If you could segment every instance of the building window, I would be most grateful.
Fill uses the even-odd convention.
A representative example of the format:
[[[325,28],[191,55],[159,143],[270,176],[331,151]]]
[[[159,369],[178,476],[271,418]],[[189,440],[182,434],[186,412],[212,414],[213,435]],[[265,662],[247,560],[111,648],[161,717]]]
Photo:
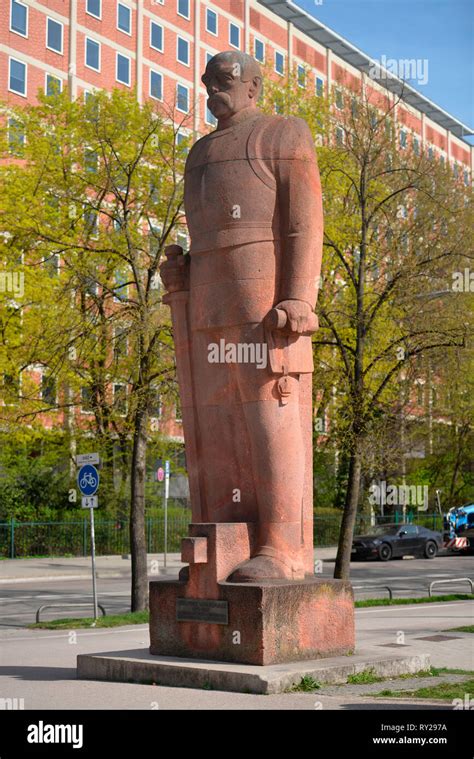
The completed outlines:
[[[240,27],[230,22],[229,27],[229,41],[230,45],[236,48],[240,49]]]
[[[189,0],[177,0],[177,14],[189,20],[190,16],[190,7]]]
[[[62,90],[62,80],[55,76],[50,74],[46,74],[46,85],[45,90],[47,96],[53,96],[59,94]]]
[[[162,404],[161,397],[156,387],[151,389],[149,404],[149,416],[152,418],[159,419],[162,415]]]
[[[419,155],[420,151],[420,142],[418,138],[413,138],[413,150],[415,154],[415,155]]]
[[[254,56],[257,61],[263,63],[265,58],[265,47],[264,42],[255,37],[254,44]]]
[[[297,82],[298,86],[304,88],[306,85],[306,71],[304,65],[300,64],[298,64],[297,69]]]
[[[55,378],[51,376],[43,373],[41,383],[41,398],[44,403],[50,406],[56,406],[56,383]]]
[[[100,71],[100,43],[96,42],[96,41],[86,37],[86,56],[85,65],[90,68],[96,71]]]
[[[28,7],[24,4],[15,0],[11,0],[10,27],[10,31],[14,32],[22,36],[27,37],[28,35]]]
[[[335,101],[336,107],[340,110],[342,110],[344,106],[344,101],[343,94],[342,90],[338,89],[336,89],[335,97]]]
[[[177,39],[177,58],[178,62],[182,63],[185,65],[189,66],[189,42],[185,39],[178,36]]]
[[[84,212],[84,226],[85,232],[87,236],[96,237],[98,234],[98,214],[96,210],[92,209],[86,208]]]
[[[86,0],[86,12],[91,15],[101,20],[101,0]]]
[[[126,356],[128,351],[128,346],[127,333],[125,329],[121,328],[116,328],[114,331],[114,342],[113,351],[115,360],[118,360],[122,357]]]
[[[116,58],[116,80],[121,83],[130,86],[130,58],[122,54],[117,53]]]
[[[121,31],[131,36],[131,8],[123,3],[119,2],[117,6],[117,28]]]
[[[284,74],[285,58],[282,52],[275,51],[275,70],[278,74],[282,75]]]
[[[205,123],[209,125],[216,126],[217,124],[217,120],[215,116],[212,113],[206,105]]]
[[[90,149],[86,149],[84,153],[84,168],[87,173],[96,173],[98,165],[98,153],[95,151]]]
[[[43,260],[44,267],[48,274],[49,278],[57,277],[59,274],[59,270],[60,258],[58,253],[54,253],[49,256]]]
[[[164,40],[163,31],[163,27],[158,24],[154,22],[151,22],[150,29],[150,47],[151,47],[163,53],[163,38]]]
[[[206,52],[206,67],[209,62],[214,56],[214,54],[209,52]]]
[[[177,103],[176,107],[180,112],[188,113],[189,109],[189,90],[187,86],[178,83],[176,91]]]
[[[126,274],[119,271],[115,271],[114,301],[118,302],[123,301],[127,299],[128,289],[127,278]]]
[[[464,184],[465,186],[469,186],[469,172],[466,168],[463,172],[463,178]],[[444,162],[444,157],[443,160]]]
[[[206,9],[206,31],[216,36],[217,36],[218,32],[218,18],[217,13],[210,9]]]
[[[336,141],[337,145],[342,146],[344,145],[344,130],[342,127],[338,126],[337,128],[336,126]]]
[[[322,97],[324,93],[324,80],[318,77],[316,79],[316,94],[318,97]]]
[[[432,146],[429,146],[428,151],[428,157],[431,161],[433,159],[434,155],[434,151]]]
[[[127,387],[123,384],[113,384],[114,401],[115,409],[119,414],[124,415],[127,413]]]
[[[26,97],[27,87],[27,67],[25,63],[12,58],[9,59],[9,90]]]
[[[47,18],[47,31],[46,44],[47,48],[60,54],[63,54],[63,24],[51,18]]]
[[[163,75],[155,71],[150,70],[150,96],[155,99],[159,100],[163,100]]]
[[[407,147],[407,133],[406,131],[402,129],[399,136],[400,147],[404,149]]]
[[[25,142],[25,131],[23,125],[17,120],[13,118],[8,118],[8,140],[9,152],[13,155],[20,155]]]
[[[93,398],[91,389],[86,386],[81,388],[81,413],[93,413]]]

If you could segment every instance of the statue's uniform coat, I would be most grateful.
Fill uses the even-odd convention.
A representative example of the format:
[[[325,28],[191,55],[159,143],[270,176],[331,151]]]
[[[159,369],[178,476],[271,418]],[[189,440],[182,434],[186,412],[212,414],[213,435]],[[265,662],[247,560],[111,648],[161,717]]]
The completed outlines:
[[[291,393],[288,403],[283,406],[270,368],[260,369],[254,364],[212,364],[208,362],[209,345],[224,339],[226,344],[262,342],[266,339],[262,323],[269,310],[285,299],[304,301],[315,308],[322,249],[322,211],[320,183],[313,141],[307,124],[300,119],[264,115],[252,108],[234,125],[202,137],[191,149],[185,169],[185,210],[191,240],[189,320],[196,410],[199,433],[198,442],[204,521],[256,521],[259,525],[258,552],[286,561],[296,575],[301,576],[303,563],[306,571],[312,571],[312,483],[311,386],[312,354],[310,337],[291,338],[288,353]]]

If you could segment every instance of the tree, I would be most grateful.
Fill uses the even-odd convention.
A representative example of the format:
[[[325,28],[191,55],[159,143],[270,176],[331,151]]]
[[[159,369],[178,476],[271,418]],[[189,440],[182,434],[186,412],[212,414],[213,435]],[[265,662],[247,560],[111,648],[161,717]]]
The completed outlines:
[[[315,396],[319,419],[330,409],[330,435],[347,466],[343,515],[334,577],[348,578],[354,525],[361,496],[361,482],[388,457],[399,457],[400,441],[388,451],[386,429],[400,431],[404,417],[413,406],[413,386],[420,358],[436,351],[463,351],[468,341],[472,311],[460,319],[450,286],[452,272],[462,270],[472,248],[467,237],[471,212],[468,189],[461,184],[450,168],[420,148],[418,141],[397,123],[397,111],[403,100],[377,93],[373,88],[352,90],[341,83],[323,98],[300,88],[291,74],[285,87],[272,84],[266,91],[266,109],[305,117],[315,137],[322,182],[325,221],[323,269],[317,308],[321,328],[314,339],[315,359]]]
[[[65,93],[40,97],[39,104],[14,113],[25,139],[16,147],[17,159],[3,165],[2,229],[8,230],[1,253],[10,263],[22,254],[29,294],[18,309],[24,322],[15,341],[10,330],[4,338],[9,362],[25,375],[27,367],[42,365],[57,388],[57,394],[40,393],[35,378],[23,382],[16,417],[30,418],[60,408],[65,412],[65,423],[75,424],[71,410],[81,402],[90,408],[94,431],[103,441],[111,463],[111,441],[119,439],[124,461],[130,468],[130,529],[132,564],[132,610],[146,609],[148,601],[144,507],[147,442],[150,434],[149,415],[157,393],[171,393],[174,375],[171,334],[167,311],[161,308],[158,269],[164,247],[184,231],[182,209],[182,177],[187,144],[178,138],[182,126],[174,113],[155,108],[150,102],[140,106],[133,95],[119,90],[71,102]],[[55,269],[48,282],[52,261]]]

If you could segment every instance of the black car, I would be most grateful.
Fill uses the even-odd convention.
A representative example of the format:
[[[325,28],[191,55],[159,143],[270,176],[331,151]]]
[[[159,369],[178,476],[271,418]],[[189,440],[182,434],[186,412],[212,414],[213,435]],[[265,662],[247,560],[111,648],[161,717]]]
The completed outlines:
[[[355,536],[353,540],[351,556],[352,560],[365,559],[379,559],[385,562],[393,558],[411,555],[431,559],[436,556],[443,543],[442,534],[421,526],[410,524],[387,524],[375,526],[369,535]]]

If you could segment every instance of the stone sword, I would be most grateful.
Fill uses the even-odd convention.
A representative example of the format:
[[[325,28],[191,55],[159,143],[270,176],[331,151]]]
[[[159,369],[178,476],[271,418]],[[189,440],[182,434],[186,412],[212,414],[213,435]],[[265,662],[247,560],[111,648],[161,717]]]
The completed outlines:
[[[185,440],[186,461],[191,499],[193,522],[203,522],[208,521],[205,512],[199,468],[199,449],[198,426],[196,417],[194,380],[190,357],[191,345],[188,312],[189,290],[180,290],[167,293],[162,297],[162,302],[169,306],[171,311],[179,392],[181,402],[183,427]],[[183,256],[183,249],[177,245],[170,245],[165,248],[165,255],[169,261],[178,261],[179,256]]]

